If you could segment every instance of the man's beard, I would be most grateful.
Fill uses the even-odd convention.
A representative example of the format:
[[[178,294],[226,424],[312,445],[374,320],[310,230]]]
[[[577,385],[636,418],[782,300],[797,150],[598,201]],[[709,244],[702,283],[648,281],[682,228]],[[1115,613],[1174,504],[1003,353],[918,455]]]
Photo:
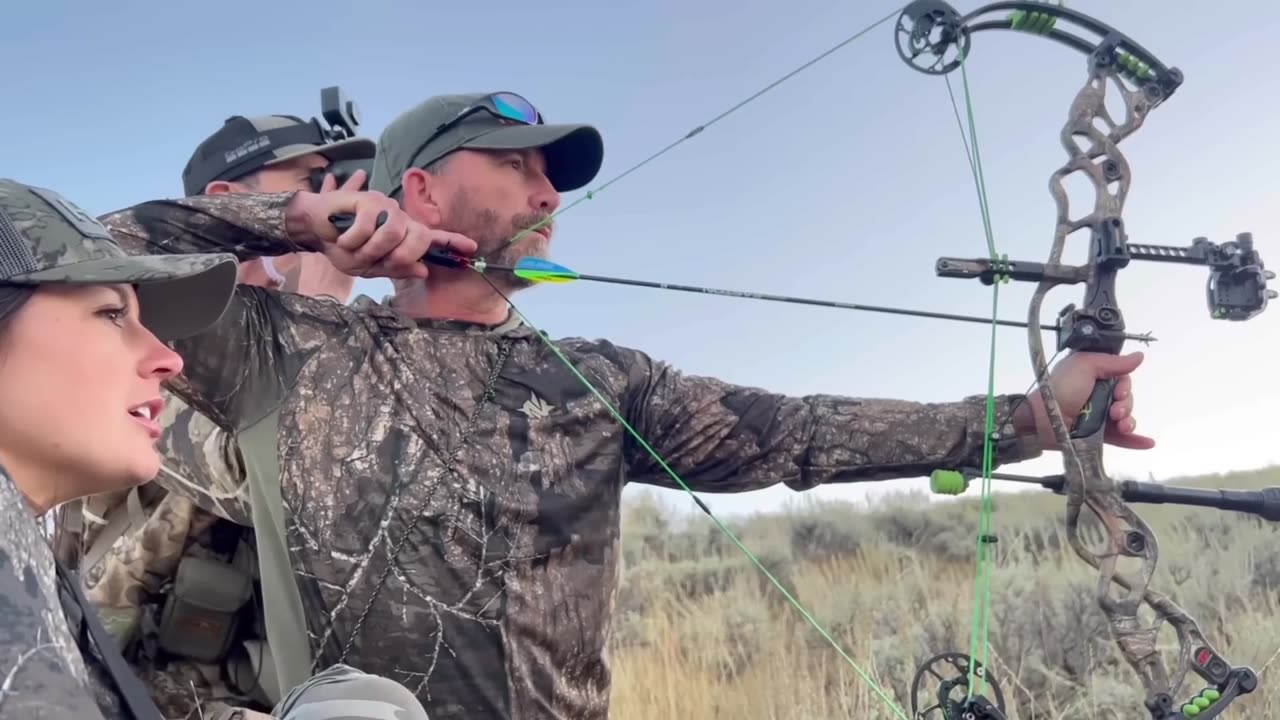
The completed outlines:
[[[550,232],[554,223],[547,220],[549,213],[530,213],[514,216],[505,223],[493,209],[474,207],[466,193],[458,195],[444,223],[447,230],[467,236],[476,242],[478,247],[476,256],[484,258],[491,265],[514,267],[521,258],[528,257],[546,258],[549,253],[549,240],[538,232],[528,230],[537,224],[539,230]],[[490,274],[491,281],[508,290],[518,290],[535,284],[507,272],[495,271]]]

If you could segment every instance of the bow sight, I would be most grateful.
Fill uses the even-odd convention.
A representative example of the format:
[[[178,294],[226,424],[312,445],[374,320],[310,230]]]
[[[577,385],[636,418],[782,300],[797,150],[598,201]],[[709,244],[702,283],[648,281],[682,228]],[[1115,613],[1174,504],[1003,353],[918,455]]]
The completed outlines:
[[[313,118],[312,123],[319,128],[326,142],[336,142],[357,137],[357,129],[361,121],[359,109],[354,101],[348,99],[340,86],[331,86],[321,89],[321,114],[328,128],[317,119]],[[310,181],[313,191],[319,192],[326,174],[333,174],[339,187],[357,170],[366,170],[366,182],[372,171],[373,159],[348,159],[334,162],[325,168],[313,170],[310,174]]]
[[[1081,310],[1070,304],[1059,313],[1058,349],[1118,354],[1126,337],[1124,318],[1116,304],[1115,280],[1117,271],[1134,260],[1206,266],[1210,271],[1206,286],[1207,304],[1211,318],[1233,321],[1248,320],[1261,313],[1278,292],[1267,289],[1267,281],[1275,278],[1275,273],[1265,269],[1263,261],[1254,247],[1251,233],[1239,233],[1234,241],[1216,244],[1203,237],[1195,238],[1191,245],[1183,247],[1129,243],[1120,217],[1109,217],[1096,228],[1091,239],[1092,251],[1090,265],[1082,266],[985,259],[940,258],[934,268],[939,277],[979,279],[986,286],[1004,280],[1073,284],[1093,281],[1097,286]]]
[[[1189,492],[1115,483],[1103,469],[1102,448],[1115,380],[1099,381],[1074,424],[1068,425],[1048,383],[1038,382],[1048,375],[1039,316],[1044,296],[1057,285],[1085,284],[1083,306],[1067,305],[1058,316],[1057,349],[1120,354],[1127,333],[1116,290],[1116,274],[1134,260],[1202,265],[1209,269],[1206,296],[1211,318],[1240,322],[1257,316],[1277,294],[1265,286],[1276,275],[1266,270],[1248,232],[1221,246],[1199,237],[1186,247],[1129,244],[1121,214],[1131,179],[1129,165],[1117,145],[1142,125],[1148,114],[1171,96],[1184,81],[1181,71],[1168,67],[1126,35],[1079,12],[1042,2],[994,2],[963,16],[942,0],[916,0],[901,11],[896,28],[897,49],[904,63],[927,75],[944,75],[960,67],[969,54],[974,33],[989,30],[1013,30],[1048,38],[1087,55],[1088,78],[1072,102],[1059,139],[1069,159],[1050,175],[1049,187],[1058,210],[1053,241],[1046,263],[1010,261],[991,251],[988,259],[940,258],[935,269],[938,276],[977,279],[989,285],[1014,280],[1038,283],[1029,305],[1027,320],[1030,355],[1048,419],[1063,456],[1064,475],[1038,481],[1067,496],[1066,529],[1073,551],[1101,574],[1096,597],[1123,657],[1139,676],[1145,691],[1144,705],[1153,720],[1211,719],[1219,716],[1237,697],[1255,691],[1258,677],[1250,667],[1230,665],[1206,639],[1194,619],[1168,597],[1149,588],[1159,555],[1156,535],[1127,502],[1185,502],[1266,513],[1275,493],[1261,497]],[[939,711],[943,720],[1003,720],[1005,713],[1001,689],[975,659],[955,652],[932,658],[917,674],[911,693],[914,717],[924,720]],[[1093,206],[1083,217],[1072,215],[1062,179],[1077,172],[1087,177],[1095,192]],[[1067,237],[1080,230],[1090,231],[1090,252],[1083,266],[1061,263]],[[1166,622],[1177,632],[1178,663],[1170,674],[1156,643],[1160,624]],[[1106,548],[1092,549],[1080,529],[1080,513],[1088,507],[1106,533]],[[1207,685],[1179,705],[1174,699],[1191,672]],[[921,710],[917,691],[930,679],[938,682],[937,703]],[[941,660],[981,681],[947,679],[930,667]],[[1104,103],[1110,89],[1123,99],[1124,117],[1114,119]],[[1138,616],[1143,604],[1155,611],[1156,623],[1147,626]],[[1116,558],[1141,560],[1139,570],[1121,571]],[[995,702],[984,696],[978,684],[992,688]],[[952,698],[952,691],[964,688],[964,698]],[[994,536],[983,531],[983,543],[994,542]],[[1081,31],[1099,36],[1090,41]]]

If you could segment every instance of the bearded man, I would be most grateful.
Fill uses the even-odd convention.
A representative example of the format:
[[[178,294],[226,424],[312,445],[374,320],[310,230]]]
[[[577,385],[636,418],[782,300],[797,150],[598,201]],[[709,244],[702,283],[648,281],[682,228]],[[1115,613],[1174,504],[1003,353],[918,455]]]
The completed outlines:
[[[399,680],[416,692],[432,718],[608,718],[610,675],[608,644],[617,588],[622,488],[630,481],[672,487],[676,475],[694,490],[737,493],[783,483],[791,488],[928,475],[933,469],[980,465],[984,456],[986,393],[946,403],[822,395],[793,397],[686,374],[638,350],[599,341],[549,338],[523,323],[504,297],[527,284],[508,275],[424,264],[427,251],[444,247],[499,263],[547,253],[561,193],[589,184],[603,163],[603,140],[590,125],[547,125],[532,104],[512,92],[431,97],[393,121],[380,136],[369,192],[243,194],[145,203],[105,217],[115,237],[138,252],[234,252],[243,258],[315,250],[345,273],[394,279],[398,291],[389,306],[361,297],[348,306],[243,286],[216,327],[176,344],[188,362],[177,393],[237,434],[254,491],[252,514],[263,565],[264,590],[304,617],[312,664],[345,663]],[[1100,378],[1117,378],[1106,441],[1128,448],[1149,448],[1154,441],[1134,434],[1131,373],[1143,357],[1077,353],[1061,361],[1048,379],[1066,415],[1078,414]],[[1032,459],[1055,443],[1037,393],[996,396],[995,464]],[[283,588],[267,589],[268,578],[284,578]]]

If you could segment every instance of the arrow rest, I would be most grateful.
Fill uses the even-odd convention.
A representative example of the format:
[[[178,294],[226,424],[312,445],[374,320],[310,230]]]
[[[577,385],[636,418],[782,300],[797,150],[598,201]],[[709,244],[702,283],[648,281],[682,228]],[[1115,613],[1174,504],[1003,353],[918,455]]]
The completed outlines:
[[[982,664],[965,654],[952,652],[937,655],[924,662],[917,670],[912,682],[911,709],[914,720],[1007,720],[1002,689]],[[994,695],[994,703],[982,694],[974,693],[970,696],[970,662],[973,666],[972,674],[979,688]],[[932,682],[937,682],[937,688],[931,692],[926,691]],[[932,704],[921,708],[921,701],[930,699]]]

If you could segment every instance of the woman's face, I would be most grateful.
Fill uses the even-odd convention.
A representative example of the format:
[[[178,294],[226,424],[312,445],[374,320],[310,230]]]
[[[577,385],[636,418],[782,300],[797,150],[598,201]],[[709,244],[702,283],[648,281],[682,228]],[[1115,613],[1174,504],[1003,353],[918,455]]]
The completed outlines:
[[[14,314],[0,342],[0,458],[35,505],[42,510],[75,497],[127,487],[149,481],[159,472],[159,458],[154,446],[160,434],[161,382],[181,372],[182,359],[140,324],[137,301],[133,288],[126,285],[66,286],[45,285]]]

